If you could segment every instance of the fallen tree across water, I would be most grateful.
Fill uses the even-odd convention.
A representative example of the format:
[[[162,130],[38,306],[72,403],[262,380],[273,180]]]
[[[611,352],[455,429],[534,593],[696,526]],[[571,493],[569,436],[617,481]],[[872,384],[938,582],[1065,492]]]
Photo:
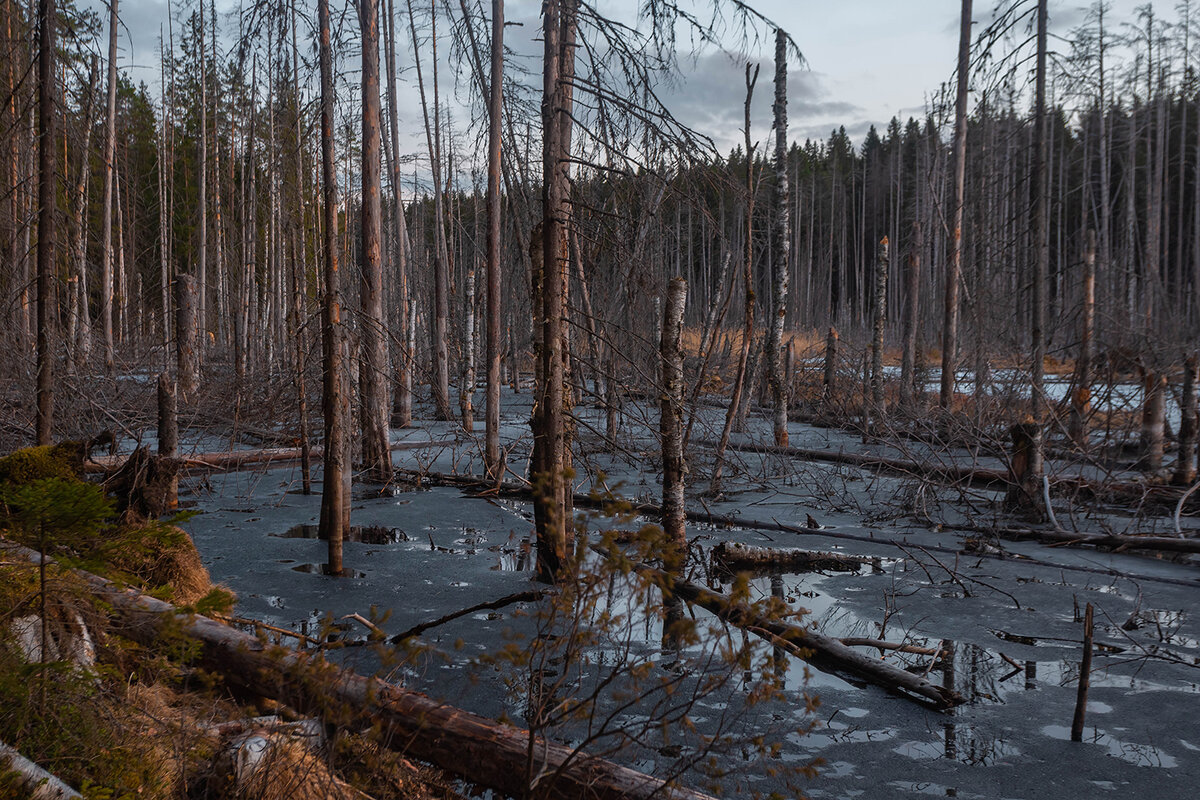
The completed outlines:
[[[867,557],[792,548],[764,548],[737,542],[722,542],[710,551],[712,559],[729,570],[760,571],[771,569],[787,571],[857,571],[865,566],[881,568],[883,560],[879,557]]]
[[[758,635],[763,631],[794,646],[790,650],[799,657],[821,670],[865,681],[944,711],[965,702],[965,698],[953,690],[938,685],[884,661],[860,653],[837,639],[773,617],[745,603],[641,562],[629,562],[632,568],[656,580],[666,594],[671,594],[708,611],[724,621]],[[626,558],[620,551],[596,546],[594,550],[607,558],[620,559]]]
[[[186,613],[167,603],[86,572],[74,570],[94,594],[108,604],[126,636],[149,648],[181,636],[200,645],[200,664],[234,684],[262,696],[273,698],[304,713],[323,716],[341,723],[378,727],[383,742],[413,758],[430,763],[471,783],[509,796],[593,800],[659,797],[674,800],[712,800],[707,794],[666,784],[660,779],[534,736],[528,732],[433,700],[425,695],[343,669],[310,654],[266,644],[258,638],[212,619]],[[31,549],[0,539],[0,553],[35,563],[43,557]],[[531,789],[524,780],[531,758],[535,785]]]

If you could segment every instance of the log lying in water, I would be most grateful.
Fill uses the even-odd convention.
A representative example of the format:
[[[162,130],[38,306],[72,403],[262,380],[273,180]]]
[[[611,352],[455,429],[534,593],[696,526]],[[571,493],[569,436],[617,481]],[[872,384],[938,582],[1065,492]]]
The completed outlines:
[[[912,699],[917,699],[940,710],[947,710],[966,701],[960,694],[885,662],[854,650],[839,640],[788,622],[780,621],[728,596],[674,576],[643,563],[633,563],[633,568],[655,579],[668,592],[708,611],[724,621],[759,635],[763,632],[770,634],[769,639],[787,641],[798,648],[791,651],[821,670],[865,681]],[[594,547],[596,551],[607,557],[619,557],[602,548]]]
[[[385,744],[473,783],[510,796],[527,796],[526,771],[531,759],[537,796],[547,798],[605,800],[657,797],[672,800],[713,800],[700,792],[665,785],[661,780],[568,747],[530,736],[529,732],[440,703],[424,695],[343,669],[308,654],[265,644],[254,636],[208,618],[184,613],[169,604],[78,569],[95,594],[109,604],[125,635],[146,646],[159,644],[163,636],[185,636],[201,645],[200,664],[253,693],[277,699],[304,713],[332,717],[342,724],[378,726]],[[33,550],[0,539],[0,553],[36,562],[41,556]]]
[[[881,557],[867,557],[792,548],[766,548],[735,542],[721,542],[711,552],[713,560],[731,571],[761,571],[771,569],[789,571],[826,571],[857,572],[864,566],[882,566]]]
[[[25,795],[33,800],[67,800],[71,798],[81,798],[82,796],[58,778],[24,757],[15,749],[0,741],[0,772],[8,771],[15,774],[17,783],[27,794]]]

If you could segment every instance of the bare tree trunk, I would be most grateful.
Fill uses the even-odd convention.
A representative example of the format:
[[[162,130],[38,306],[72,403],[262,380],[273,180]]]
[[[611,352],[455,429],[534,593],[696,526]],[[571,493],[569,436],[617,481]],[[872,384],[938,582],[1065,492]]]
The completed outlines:
[[[489,104],[486,270],[487,302],[486,343],[487,378],[485,420],[485,462],[488,475],[496,480],[502,479],[505,471],[504,459],[499,442],[501,376],[500,371],[501,335],[501,267],[500,263],[501,211],[500,189],[503,95],[503,50],[504,0],[492,0],[492,31]]]
[[[207,127],[207,82],[206,39],[204,32],[204,0],[199,0],[200,98],[200,114],[198,182],[199,224],[197,248],[198,252],[197,281],[197,312],[196,319],[199,327],[198,348],[206,347],[207,319],[207,295],[208,291],[207,264],[208,229],[207,224],[207,170],[208,152]],[[199,358],[200,349],[196,349],[196,357]]]
[[[441,176],[440,128],[436,62],[437,57],[436,12],[434,7],[433,18],[432,48],[435,66],[434,81],[434,119],[430,121],[425,94],[420,58],[415,59],[416,68],[434,189],[435,230],[434,235],[434,316],[430,352],[433,365],[432,392],[439,419],[453,420],[449,398],[449,368],[448,333],[449,255],[445,239],[444,192]],[[419,51],[413,10],[411,0],[407,0],[410,29],[414,51]]]
[[[1198,361],[1197,356],[1194,352],[1185,360],[1182,387],[1181,417],[1178,445],[1178,451],[1173,480],[1176,484],[1187,485],[1192,483],[1196,478],[1198,420],[1197,415],[1197,381]]]
[[[900,397],[901,407],[906,411],[913,411],[918,395],[915,378],[915,368],[919,305],[921,262],[921,251],[923,247],[922,227],[919,219],[913,222],[912,233],[904,279],[903,351],[902,355]]]
[[[1075,367],[1069,429],[1069,435],[1078,447],[1087,447],[1087,422],[1090,411],[1091,385],[1091,369],[1094,347],[1096,259],[1096,234],[1092,228],[1086,231],[1086,242],[1083,261],[1084,268],[1082,294],[1082,308],[1079,352]]]
[[[791,213],[787,142],[787,36],[782,29],[776,29],[774,126],[776,139],[774,159],[775,176],[775,198],[774,237],[772,251],[773,308],[767,343],[768,376],[774,407],[774,438],[776,446],[788,446],[787,416],[790,387],[786,384],[782,362],[782,343],[787,305],[790,273]]]
[[[746,154],[746,189],[745,250],[743,264],[743,280],[745,292],[745,301],[743,331],[738,363],[722,433],[714,455],[714,465],[708,493],[712,495],[719,495],[724,461],[724,455],[738,412],[742,395],[746,390],[747,369],[753,335],[755,299],[753,268],[753,212],[754,204],[753,153],[750,130],[750,111],[753,92],[759,73],[757,64],[751,71],[751,65],[747,63],[745,76],[746,92],[744,115]]]
[[[102,220],[103,240],[101,257],[100,298],[100,315],[104,349],[104,360],[106,373],[111,375],[115,369],[113,319],[113,231],[115,164],[116,75],[118,16],[118,0],[111,0],[108,54],[107,97],[104,152],[103,156],[104,186]]]
[[[57,180],[55,157],[55,125],[57,116],[54,109],[56,11],[54,0],[39,0],[38,19],[40,35],[38,73],[38,156],[39,160],[38,191],[39,210],[37,246],[37,381],[36,444],[47,445],[53,443],[51,430],[54,408],[52,327],[54,323],[50,296],[56,248],[55,207]]]
[[[301,454],[301,467],[302,491],[305,496],[311,494],[311,471],[312,455],[311,451],[308,395],[305,370],[306,330],[304,307],[305,296],[301,288],[301,282],[303,278],[298,269],[293,269],[292,306],[294,353],[294,381],[297,397],[299,424],[299,442]],[[299,251],[302,246],[298,231],[294,229],[292,235],[293,260],[298,264],[301,259]]]
[[[178,433],[178,410],[175,386],[165,371],[158,375],[157,389],[158,411],[157,425],[158,455],[169,458],[177,458],[179,454]],[[167,503],[169,508],[177,508],[178,501],[177,494],[178,480],[177,476],[172,476]]]
[[[474,430],[474,415],[473,398],[476,382],[475,351],[476,347],[475,328],[476,273],[474,268],[467,268],[464,296],[463,361],[462,384],[460,390],[460,401],[461,423],[464,429],[469,432]]]
[[[401,189],[402,184],[399,145],[398,107],[395,58],[395,21],[393,0],[387,0],[387,11],[385,15],[385,48],[388,76],[388,104],[391,162],[392,214],[392,241],[393,265],[397,289],[397,313],[395,329],[399,331],[401,346],[395,358],[396,384],[393,402],[393,421],[399,427],[407,427],[412,421],[412,354],[407,345],[409,305],[408,252],[409,245]]]
[[[1146,473],[1156,473],[1162,468],[1165,430],[1165,410],[1166,376],[1148,369],[1143,376],[1144,400],[1141,428],[1141,455],[1140,466]]]
[[[323,312],[323,348],[324,366],[323,407],[325,432],[323,485],[320,524],[321,537],[328,541],[328,573],[339,576],[343,574],[342,553],[343,540],[349,527],[350,498],[345,486],[349,468],[346,462],[347,438],[346,421],[349,414],[349,398],[345,388],[342,355],[344,340],[341,318],[337,241],[338,233],[337,180],[333,148],[333,123],[334,107],[329,0],[318,0],[320,73],[321,79],[321,124],[322,176],[324,199],[324,223],[323,238],[325,277]]]
[[[660,432],[662,440],[663,466],[663,492],[662,515],[666,545],[674,549],[672,559],[681,559],[686,555],[687,543],[685,530],[686,512],[684,501],[686,467],[683,450],[682,421],[684,394],[683,360],[680,342],[687,292],[687,281],[677,276],[669,281],[660,344],[662,383],[660,409]]]
[[[951,231],[951,246],[945,280],[942,355],[942,368],[939,404],[943,411],[949,411],[955,387],[959,309],[959,285],[961,280],[962,238],[966,161],[967,113],[969,83],[972,0],[962,0],[957,76],[953,154],[954,162]]]
[[[379,71],[379,27],[378,0],[360,0],[358,5],[362,32],[362,255],[360,298],[362,316],[360,325],[364,372],[362,376],[362,437],[363,461],[370,480],[382,483],[390,482],[393,472],[389,443],[388,360],[383,313],[382,218],[381,153]]]
[[[73,279],[69,286],[70,304],[74,312],[71,316],[67,342],[74,367],[81,370],[85,368],[90,344],[90,316],[89,299],[86,291],[87,281],[87,203],[89,180],[91,172],[89,160],[92,128],[92,109],[98,77],[97,60],[94,55],[91,62],[86,101],[82,116],[84,128],[82,145],[76,182],[74,189],[73,229],[74,239],[71,256]]]
[[[838,330],[830,325],[826,340],[823,375],[823,401],[827,408],[832,403],[837,392],[837,363],[839,340]]]
[[[535,521],[537,533],[537,579],[554,583],[566,559],[572,522],[568,513],[565,453],[567,445],[564,401],[565,395],[566,358],[564,347],[566,227],[570,218],[569,162],[571,127],[571,98],[565,77],[573,74],[575,0],[547,0],[543,10],[544,59],[542,114],[543,124],[543,181],[542,264],[540,286],[541,363],[535,391],[537,398],[533,420],[534,447],[533,472],[535,491]]]
[[[1043,459],[1044,437],[1040,431],[1045,414],[1045,398],[1043,382],[1044,362],[1046,351],[1045,335],[1046,313],[1045,286],[1049,263],[1049,229],[1048,116],[1046,106],[1046,78],[1048,10],[1046,0],[1038,0],[1037,15],[1037,56],[1035,102],[1035,145],[1033,187],[1035,198],[1033,232],[1035,255],[1032,298],[1031,332],[1032,348],[1031,381],[1032,423],[1039,431],[1032,439],[1036,454],[1031,460],[1031,473],[1026,481],[1030,485],[1040,484]]]
[[[889,261],[889,242],[886,236],[879,242],[875,274],[873,329],[871,352],[871,397],[872,411],[877,421],[881,420],[884,410],[883,342],[887,313],[887,292]]]
[[[176,335],[177,381],[180,400],[185,401],[197,391],[199,380],[199,364],[197,348],[197,294],[195,278],[185,275],[177,275],[176,280]]]

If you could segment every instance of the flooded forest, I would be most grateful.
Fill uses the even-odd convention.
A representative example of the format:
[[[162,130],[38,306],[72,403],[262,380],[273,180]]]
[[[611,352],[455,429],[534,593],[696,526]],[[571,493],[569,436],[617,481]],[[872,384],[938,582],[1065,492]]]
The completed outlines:
[[[1200,10],[1188,2],[997,0],[887,4],[855,13],[768,0],[353,0],[0,0],[0,797],[327,799],[857,797],[1064,798],[1193,797],[1200,777],[1200,415]],[[858,84],[918,83],[922,58],[939,75],[904,113],[879,112],[848,94]],[[866,49],[825,56],[861,32]]]

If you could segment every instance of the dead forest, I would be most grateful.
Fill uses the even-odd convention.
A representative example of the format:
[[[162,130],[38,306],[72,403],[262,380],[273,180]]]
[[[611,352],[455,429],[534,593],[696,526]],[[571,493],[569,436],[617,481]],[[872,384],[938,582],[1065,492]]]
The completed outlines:
[[[456,0],[232,1],[0,1],[0,796],[119,798],[1025,797],[1188,796],[1200,774],[1200,736],[1187,701],[1197,690],[1200,526],[1200,12],[1189,1],[1068,8],[1042,0],[963,1],[927,21],[958,32],[922,113],[814,139],[796,76],[839,68],[805,59],[822,23],[741,3]],[[736,138],[675,116],[671,94],[713,52],[734,74]],[[163,14],[152,51],[143,15]]]

